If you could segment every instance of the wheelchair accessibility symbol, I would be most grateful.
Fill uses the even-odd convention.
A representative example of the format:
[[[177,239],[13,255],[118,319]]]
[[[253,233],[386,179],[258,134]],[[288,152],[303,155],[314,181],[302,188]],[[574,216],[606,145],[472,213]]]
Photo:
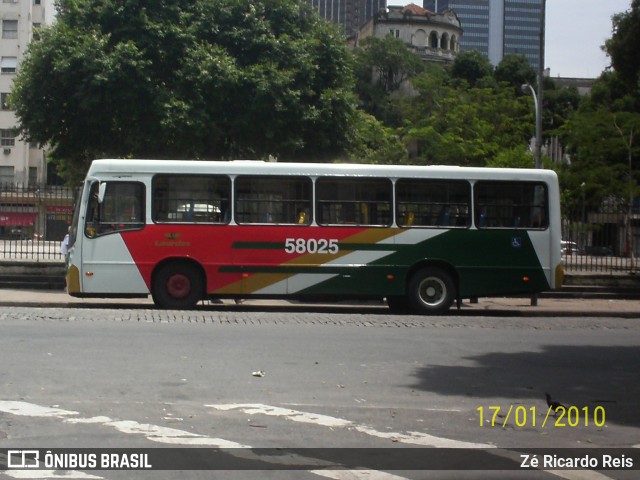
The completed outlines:
[[[512,237],[511,242],[511,246],[514,248],[521,248],[522,246],[522,238],[520,237]]]

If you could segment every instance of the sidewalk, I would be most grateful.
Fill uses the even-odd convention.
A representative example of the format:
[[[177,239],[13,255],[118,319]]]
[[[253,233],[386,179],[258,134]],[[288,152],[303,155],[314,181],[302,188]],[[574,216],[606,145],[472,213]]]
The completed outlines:
[[[464,301],[460,312],[453,306],[449,315],[524,316],[574,316],[636,318],[640,319],[640,300],[594,299],[573,298],[569,299],[539,298],[537,306],[532,306],[530,298],[496,297],[494,298],[480,298],[477,304]],[[145,299],[110,298],[106,299],[99,298],[87,299],[74,298],[61,291],[25,290],[1,289],[0,294],[0,306],[56,308],[72,307],[137,308],[155,309],[155,307],[150,297]],[[385,311],[386,307],[379,303],[365,303],[355,304],[345,303],[331,304],[303,303],[284,300],[247,300],[240,305],[225,299],[222,304],[211,304],[211,308],[230,309],[264,308],[277,309],[316,309],[321,306],[329,306],[337,308],[346,308],[355,305],[359,305],[368,308],[379,306],[381,311]]]

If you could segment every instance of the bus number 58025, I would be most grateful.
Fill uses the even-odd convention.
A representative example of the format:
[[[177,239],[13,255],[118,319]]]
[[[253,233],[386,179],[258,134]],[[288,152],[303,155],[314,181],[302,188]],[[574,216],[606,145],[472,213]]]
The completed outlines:
[[[319,239],[287,238],[285,241],[285,252],[289,254],[336,254],[339,252],[338,239]]]

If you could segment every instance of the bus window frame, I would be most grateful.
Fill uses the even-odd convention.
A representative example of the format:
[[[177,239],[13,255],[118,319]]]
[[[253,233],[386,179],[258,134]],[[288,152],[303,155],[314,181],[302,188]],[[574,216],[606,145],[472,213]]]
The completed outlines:
[[[167,225],[167,224],[208,225],[227,225],[231,222],[232,214],[232,202],[233,180],[229,175],[223,174],[179,174],[179,175],[159,173],[154,175],[151,180],[151,221],[156,224]],[[159,214],[160,210],[156,204],[161,200],[157,193],[158,187],[156,181],[165,177],[175,178],[213,179],[226,181],[227,197],[221,197],[216,200],[209,198],[198,200],[196,198],[184,199],[185,203],[176,208],[176,212],[171,212],[167,211],[167,219],[161,219]],[[212,220],[207,222],[205,214],[205,219],[196,217],[198,208],[195,206],[201,206],[206,205],[206,214],[210,213],[214,214],[217,207],[219,212],[220,221]],[[191,219],[177,218],[178,213],[180,213],[180,207],[185,207],[191,205],[191,211],[194,216]],[[168,202],[176,201],[170,197],[162,200]],[[214,205],[217,200],[221,204],[218,206]],[[176,215],[175,219],[170,218],[171,214]],[[209,207],[212,207],[211,212],[209,212]]]
[[[395,204],[394,209],[398,227],[403,228],[446,229],[468,229],[472,227],[473,198],[473,194],[471,182],[465,179],[449,178],[418,178],[400,177],[394,183],[394,198]],[[401,202],[399,198],[399,190],[398,183],[402,187],[403,182],[408,182],[430,184],[455,184],[464,185],[467,203],[437,202]],[[441,207],[437,215],[438,221],[431,224],[419,223],[415,224],[415,216],[416,212],[410,210],[405,213],[400,210],[402,205],[418,205],[416,204],[429,205],[437,205]],[[466,214],[453,215],[456,219],[464,219],[464,224],[460,225],[447,219],[447,222],[441,221],[443,214],[449,216],[451,212],[445,209],[453,205],[457,208],[466,207]]]
[[[144,229],[146,225],[146,195],[147,187],[143,181],[133,180],[104,180],[100,181],[93,181],[89,186],[88,198],[83,227],[84,236],[88,238],[93,239],[108,235],[113,234],[131,231],[138,231]],[[123,221],[119,218],[114,218],[113,221],[104,221],[105,205],[113,196],[117,205],[122,199],[117,193],[113,195],[109,194],[109,185],[124,185],[126,184],[136,186],[140,189],[133,198],[137,200],[137,204],[132,209],[132,215],[137,214],[140,218],[135,221]],[[122,209],[117,209],[117,212],[122,212]]]
[[[395,186],[392,177],[364,177],[320,176],[316,178],[314,194],[314,206],[316,213],[315,219],[318,225],[324,227],[360,227],[389,228],[393,226],[394,218],[394,206]],[[340,199],[320,198],[319,191],[324,181],[337,181],[336,183],[352,181],[357,185],[366,182],[373,182],[377,181],[387,184],[388,199],[384,200]],[[353,206],[353,215],[354,221],[324,222],[322,210],[323,204],[330,205]],[[357,220],[362,216],[371,214],[369,207],[373,205],[386,205],[388,206],[388,218],[387,223],[365,222]],[[367,206],[366,213],[363,211],[362,206]],[[377,212],[377,219],[382,215]]]
[[[545,231],[550,228],[549,193],[549,186],[545,182],[538,180],[476,180],[473,185],[473,219],[475,227],[479,230],[512,230]],[[482,186],[486,184],[505,186],[510,185],[527,185],[533,187],[542,187],[544,195],[542,207],[534,203],[521,204],[501,205],[497,203],[482,205],[479,200],[479,193],[478,185]],[[482,218],[483,210],[488,206],[499,208],[511,208],[514,210],[518,208],[529,208],[530,217],[534,218],[535,214],[530,214],[536,209],[541,209],[542,218],[540,222],[542,226],[532,226],[533,220],[524,226],[520,224],[519,217],[512,215],[500,217],[496,215],[490,218],[509,218],[513,220],[510,225],[482,225],[486,221],[486,209],[484,219]]]
[[[312,225],[314,212],[313,206],[315,191],[313,178],[306,175],[273,175],[251,174],[236,175],[233,179],[233,218],[236,225],[243,226],[292,226],[307,227]],[[252,200],[263,204],[268,204],[279,203],[287,205],[287,207],[294,206],[295,213],[290,222],[258,221],[240,219],[240,214],[253,215],[254,212],[245,213],[245,210],[240,210],[239,206],[240,202],[248,202],[253,201],[243,196],[244,192],[239,192],[239,188],[243,187],[242,182],[246,180],[253,181],[261,179],[268,179],[275,182],[283,180],[299,180],[299,185],[303,185],[309,198],[295,198],[289,197],[285,199],[275,200],[263,199]],[[269,209],[262,213],[270,214],[274,212]],[[269,194],[269,192],[257,192],[257,194]],[[262,214],[258,209],[257,215]],[[290,185],[294,185],[293,181]]]

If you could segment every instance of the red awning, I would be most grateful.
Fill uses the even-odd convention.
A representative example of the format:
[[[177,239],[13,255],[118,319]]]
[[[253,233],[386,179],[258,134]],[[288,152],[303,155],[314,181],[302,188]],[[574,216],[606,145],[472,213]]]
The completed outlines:
[[[20,226],[18,227],[32,226],[35,222],[38,213],[24,212],[0,212],[0,226]]]

